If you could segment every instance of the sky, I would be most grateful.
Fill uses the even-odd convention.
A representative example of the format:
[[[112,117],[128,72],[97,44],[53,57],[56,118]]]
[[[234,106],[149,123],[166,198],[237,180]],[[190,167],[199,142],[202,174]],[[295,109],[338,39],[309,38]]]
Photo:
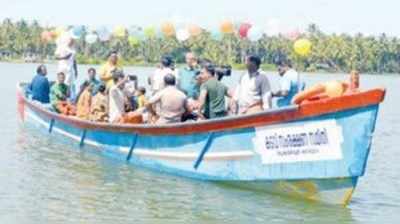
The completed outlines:
[[[0,0],[0,19],[9,18],[16,20],[23,18],[29,20],[37,20],[43,25],[84,25],[93,26],[138,25],[142,26],[159,25],[164,21],[172,20],[183,23],[194,23],[210,29],[217,27],[225,18],[237,21],[248,21],[260,27],[265,27],[273,21],[281,29],[305,28],[309,23],[316,23],[326,33],[345,33],[354,34],[359,32],[369,35],[377,35],[384,33],[394,36],[400,36],[400,0],[291,0],[173,0],[112,0],[108,1],[100,0]]]

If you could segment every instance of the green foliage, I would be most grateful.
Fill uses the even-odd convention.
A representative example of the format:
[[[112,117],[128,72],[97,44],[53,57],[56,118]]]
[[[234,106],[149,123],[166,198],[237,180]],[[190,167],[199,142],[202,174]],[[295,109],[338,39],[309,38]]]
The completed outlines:
[[[109,41],[90,44],[86,43],[83,38],[77,40],[78,62],[84,64],[98,64],[103,62],[111,49],[119,51],[124,65],[148,65],[158,63],[162,55],[169,54],[175,58],[177,64],[184,63],[184,53],[190,50],[194,52],[202,58],[208,58],[219,64],[230,64],[236,69],[245,69],[245,57],[249,54],[256,54],[262,57],[263,64],[262,69],[271,70],[277,69],[274,64],[279,58],[286,57],[292,60],[295,67],[303,71],[309,71],[346,72],[354,69],[370,73],[400,73],[400,40],[383,34],[378,37],[359,34],[352,36],[344,34],[339,35],[335,34],[328,35],[321,32],[315,24],[311,24],[306,33],[301,36],[308,39],[313,43],[311,55],[305,57],[297,56],[293,50],[293,41],[281,36],[265,36],[258,41],[252,42],[246,39],[241,39],[237,34],[222,35],[222,40],[216,40],[212,38],[211,33],[205,32],[184,42],[180,42],[175,38],[155,37],[141,41],[136,45],[129,45],[128,37],[120,38],[113,38]],[[46,43],[41,40],[41,33],[45,30],[51,30],[55,27],[41,27],[38,22],[29,23],[23,20],[15,22],[5,18],[0,25],[0,60],[20,59],[32,54],[41,60],[50,60],[54,58],[55,43]],[[88,32],[85,31],[83,36]]]

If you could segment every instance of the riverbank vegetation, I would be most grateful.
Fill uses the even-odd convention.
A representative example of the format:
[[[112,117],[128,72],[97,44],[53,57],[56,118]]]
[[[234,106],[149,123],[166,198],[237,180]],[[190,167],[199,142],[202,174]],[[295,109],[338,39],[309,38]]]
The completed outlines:
[[[382,34],[378,36],[366,36],[362,34],[353,35],[341,34],[325,34],[314,23],[300,36],[312,41],[312,52],[306,57],[298,56],[293,50],[293,40],[282,35],[276,36],[263,36],[259,41],[251,41],[242,38],[235,34],[222,35],[221,39],[216,38],[210,33],[206,31],[181,43],[175,38],[166,38],[159,35],[152,38],[146,38],[134,43],[130,42],[128,36],[121,38],[112,38],[108,41],[103,42],[97,41],[91,45],[82,38],[77,40],[78,63],[91,64],[98,64],[103,62],[111,49],[118,50],[125,65],[151,65],[157,63],[161,56],[165,54],[170,54],[175,57],[178,63],[184,63],[184,52],[191,50],[195,52],[202,58],[207,58],[215,61],[220,64],[230,64],[237,69],[244,68],[243,62],[246,54],[253,53],[260,55],[263,61],[263,68],[267,70],[275,69],[274,63],[281,58],[288,57],[293,61],[295,67],[301,71],[313,72],[317,71],[338,72],[345,72],[356,69],[364,73],[400,73],[400,39]],[[43,27],[37,22],[29,22],[22,20],[13,22],[9,19],[5,19],[0,24],[0,60],[46,61],[54,59],[55,42],[44,42],[41,38],[41,33],[45,30],[53,29],[50,27]]]

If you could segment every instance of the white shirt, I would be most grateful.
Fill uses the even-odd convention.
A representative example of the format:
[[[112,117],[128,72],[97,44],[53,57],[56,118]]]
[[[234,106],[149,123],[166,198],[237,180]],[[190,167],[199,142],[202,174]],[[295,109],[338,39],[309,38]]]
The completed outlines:
[[[176,84],[178,84],[178,75],[177,70],[173,70],[169,68],[158,68],[160,69],[156,69],[156,70],[151,78],[151,89],[154,95],[155,92],[162,90],[165,86],[164,82],[164,78],[167,74],[171,74],[175,76],[176,80]]]
[[[285,72],[285,74],[281,77],[279,82],[280,84],[281,91],[290,91],[291,89],[292,83],[298,83],[299,81],[299,76],[298,72],[293,69],[289,69],[289,70]]]
[[[257,72],[256,74],[251,75],[248,73],[244,74],[240,79],[239,84],[235,89],[234,100],[238,102],[239,106],[239,112],[247,109],[257,103],[262,101],[263,109],[265,110],[271,108],[271,89],[268,78],[265,74],[261,72]]]
[[[58,46],[55,53],[57,57],[65,57],[71,54],[71,56],[67,59],[59,60],[58,63],[58,72],[62,72],[65,74],[66,78],[65,83],[70,86],[74,84],[76,80],[74,67],[75,55],[76,54],[75,50],[74,50],[67,46]]]
[[[113,122],[118,118],[125,114],[125,96],[122,90],[116,86],[114,86],[110,88],[109,93],[109,121],[112,122]]]

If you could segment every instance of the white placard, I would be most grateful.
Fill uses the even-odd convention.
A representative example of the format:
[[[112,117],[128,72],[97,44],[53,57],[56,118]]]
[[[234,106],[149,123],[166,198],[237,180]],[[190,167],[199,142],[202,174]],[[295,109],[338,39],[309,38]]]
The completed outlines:
[[[257,128],[255,132],[256,136],[253,140],[256,152],[260,153],[263,164],[288,163],[310,161],[338,160],[342,159],[342,155],[341,144],[343,140],[342,130],[335,120],[325,120],[327,121],[308,122],[288,124]]]

